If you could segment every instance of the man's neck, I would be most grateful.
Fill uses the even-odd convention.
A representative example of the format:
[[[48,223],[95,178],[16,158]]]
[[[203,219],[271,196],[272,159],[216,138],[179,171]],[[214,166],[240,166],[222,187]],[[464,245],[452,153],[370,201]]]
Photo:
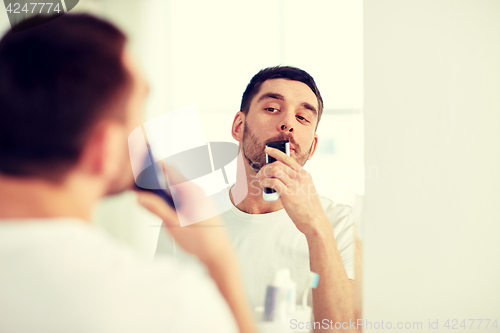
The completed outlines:
[[[97,201],[98,197],[97,191],[80,190],[83,188],[78,185],[81,181],[74,179],[67,180],[59,184],[40,179],[30,178],[10,177],[0,176],[0,219],[48,218],[53,217],[74,217],[89,221],[94,203]]]
[[[243,158],[240,149],[240,155],[238,156],[237,167],[237,179],[235,184],[231,189],[229,194],[232,204],[241,211],[250,214],[263,214],[277,211],[283,209],[283,206],[280,199],[273,202],[268,202],[263,199],[262,191],[256,178],[256,173]],[[243,193],[247,193],[243,200],[235,203],[235,198],[241,198]]]

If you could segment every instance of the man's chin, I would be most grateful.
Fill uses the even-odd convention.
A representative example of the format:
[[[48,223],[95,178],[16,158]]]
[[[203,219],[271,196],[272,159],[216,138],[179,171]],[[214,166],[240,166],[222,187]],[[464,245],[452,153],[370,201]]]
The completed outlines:
[[[118,195],[126,191],[126,190],[130,190],[130,188],[128,189],[110,189],[103,195],[106,196],[111,196]]]
[[[265,162],[265,158],[262,162],[262,158],[261,161],[252,161],[249,159],[247,160],[251,169],[256,172],[256,173],[260,171],[260,169],[266,164]]]

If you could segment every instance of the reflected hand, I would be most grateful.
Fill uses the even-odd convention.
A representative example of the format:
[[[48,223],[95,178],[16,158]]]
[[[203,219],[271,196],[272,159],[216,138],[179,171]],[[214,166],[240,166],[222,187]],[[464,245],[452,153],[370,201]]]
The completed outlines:
[[[195,255],[203,262],[207,264],[228,253],[232,253],[233,251],[224,227],[221,221],[217,216],[198,222],[201,215],[210,212],[214,212],[213,206],[209,199],[205,195],[202,189],[193,183],[186,180],[175,168],[163,165],[163,169],[171,184],[182,184],[182,186],[176,186],[176,197],[181,203],[177,211],[173,209],[158,196],[152,193],[141,191],[137,192],[138,198],[138,202],[152,213],[160,217],[163,221],[163,226],[167,228],[169,232],[177,243],[188,252]],[[189,221],[190,225],[182,227],[178,217],[180,216],[184,222]]]
[[[265,152],[276,159],[276,161],[261,168],[256,177],[260,182],[260,186],[263,190],[265,187],[272,188],[280,194],[281,202],[287,213],[299,230],[307,236],[320,228],[320,224],[325,220],[326,216],[323,209],[317,192],[310,174],[298,164],[295,160],[278,149],[270,147],[266,147]]]

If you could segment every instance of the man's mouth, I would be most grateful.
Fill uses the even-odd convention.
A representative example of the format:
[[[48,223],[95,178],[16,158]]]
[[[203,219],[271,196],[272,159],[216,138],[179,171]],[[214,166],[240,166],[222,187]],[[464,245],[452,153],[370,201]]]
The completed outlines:
[[[274,138],[271,140],[266,141],[266,143],[271,142],[286,140],[289,141],[290,149],[290,155],[293,152],[297,153],[295,147],[290,138],[284,137],[286,138],[280,137],[282,138],[278,137],[279,138]],[[265,145],[264,146],[265,148]]]

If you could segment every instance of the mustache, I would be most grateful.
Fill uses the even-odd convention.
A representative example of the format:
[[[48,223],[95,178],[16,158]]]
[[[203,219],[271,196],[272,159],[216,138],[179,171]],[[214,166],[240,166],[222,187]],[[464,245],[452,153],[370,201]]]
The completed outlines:
[[[265,141],[264,144],[264,149],[266,144],[271,142],[287,140],[292,144],[293,144],[294,148],[297,152],[300,152],[300,147],[293,138],[293,137],[282,134],[280,134],[276,136]]]

